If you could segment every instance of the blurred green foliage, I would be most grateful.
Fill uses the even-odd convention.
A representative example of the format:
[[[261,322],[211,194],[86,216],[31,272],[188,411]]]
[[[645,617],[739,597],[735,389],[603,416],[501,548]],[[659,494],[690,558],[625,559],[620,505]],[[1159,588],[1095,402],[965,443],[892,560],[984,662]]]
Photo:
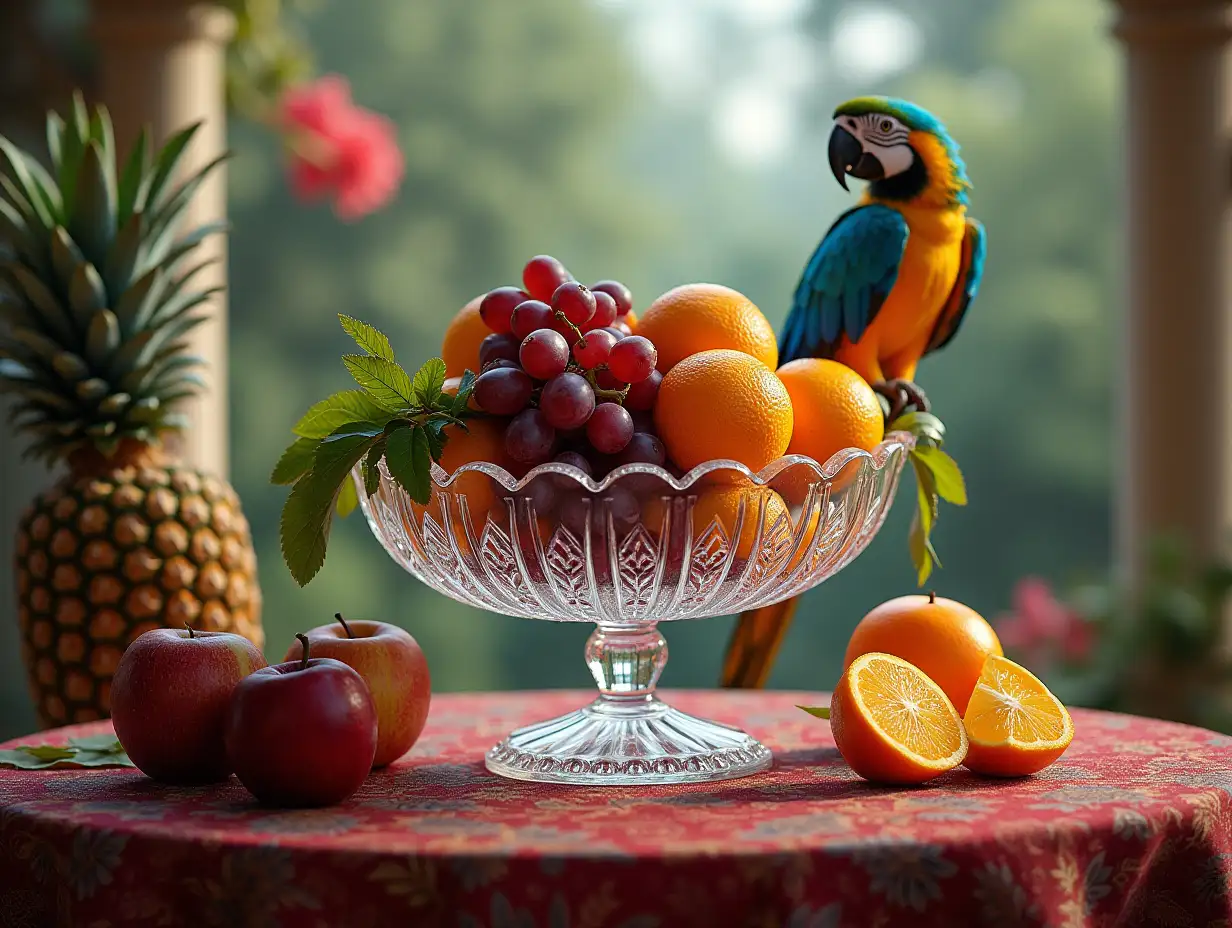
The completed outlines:
[[[816,73],[800,97],[806,116],[789,152],[770,168],[743,168],[715,148],[705,104],[682,104],[657,93],[631,53],[628,24],[636,3],[577,0],[417,0],[315,3],[298,21],[320,71],[347,75],[357,102],[392,116],[408,161],[402,193],[392,206],[351,227],[291,201],[282,179],[276,139],[237,118],[232,127],[231,293],[233,477],[254,528],[261,567],[269,657],[279,659],[297,630],[329,621],[335,611],[393,621],[409,629],[426,648],[437,689],[589,686],[580,651],[590,628],[516,620],[472,610],[432,592],[398,569],[355,516],[336,524],[325,569],[308,587],[298,590],[278,555],[278,515],[287,490],[267,483],[293,423],[312,401],[349,384],[338,357],[348,348],[334,314],[345,311],[386,331],[411,365],[435,354],[449,319],[468,299],[494,286],[514,282],[526,257],[554,253],[583,281],[613,276],[631,285],[639,308],[677,283],[706,279],[740,289],[780,326],[801,267],[838,212],[853,202],[828,175],[825,148],[833,105],[858,93],[894,93],[940,114],[958,140],[975,186],[971,209],[989,230],[989,267],[979,298],[954,344],[922,365],[920,379],[948,429],[947,446],[966,474],[971,505],[947,511],[934,537],[946,567],[931,578],[938,590],[990,615],[1001,610],[1017,577],[1032,572],[1060,581],[1107,563],[1111,472],[1110,425],[1120,172],[1117,54],[1100,0],[901,0],[922,38],[920,57],[904,71],[870,84],[850,79],[833,66],[835,18],[860,5],[814,0],[798,25],[816,56]],[[867,554],[805,598],[770,685],[818,690],[834,685],[850,628],[873,604],[915,588],[906,535],[912,507],[904,497]],[[731,619],[669,625],[668,686],[711,686],[716,682]],[[715,17],[715,74],[748,50],[750,30],[721,18],[731,4],[681,4],[689,15]],[[0,726],[14,733],[23,707],[4,706]]]

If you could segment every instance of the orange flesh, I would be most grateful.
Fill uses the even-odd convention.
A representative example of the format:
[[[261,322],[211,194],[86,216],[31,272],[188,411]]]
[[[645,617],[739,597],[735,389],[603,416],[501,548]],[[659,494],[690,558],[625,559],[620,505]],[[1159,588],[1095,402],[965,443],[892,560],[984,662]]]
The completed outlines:
[[[1068,738],[1073,732],[1067,711],[1042,683],[1027,672],[1003,658],[991,657],[987,662],[967,708],[965,723],[970,739],[985,744],[1015,744],[1030,748],[1053,745]]]
[[[940,689],[922,673],[904,662],[893,661],[873,654],[857,672],[853,689],[866,715],[884,735],[907,751],[930,763],[949,760],[964,749],[962,731],[957,714]]]

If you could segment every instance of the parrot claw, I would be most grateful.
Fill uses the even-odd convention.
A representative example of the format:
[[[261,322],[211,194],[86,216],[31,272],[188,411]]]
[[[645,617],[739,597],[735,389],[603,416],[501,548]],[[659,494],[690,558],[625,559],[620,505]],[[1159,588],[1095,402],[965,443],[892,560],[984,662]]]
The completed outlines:
[[[922,412],[930,412],[930,404],[924,391],[912,381],[897,378],[886,381],[880,381],[873,385],[873,390],[889,402],[889,410],[886,418],[886,422],[893,422],[910,406]]]

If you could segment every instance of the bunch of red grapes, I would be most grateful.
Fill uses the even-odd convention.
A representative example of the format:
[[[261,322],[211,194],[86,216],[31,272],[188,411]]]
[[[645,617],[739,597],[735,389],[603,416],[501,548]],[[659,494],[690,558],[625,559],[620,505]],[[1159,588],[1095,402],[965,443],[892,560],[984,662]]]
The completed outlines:
[[[621,283],[609,280],[587,287],[575,281],[559,260],[542,254],[531,259],[523,269],[523,287],[504,286],[488,292],[480,304],[480,315],[492,333],[482,341],[479,352],[480,372],[472,394],[477,407],[490,414],[510,418],[505,431],[505,451],[511,460],[528,468],[553,460],[573,465],[597,478],[622,463],[665,464],[664,444],[654,435],[651,413],[663,375],[656,370],[657,351],[649,339],[631,334],[626,319],[633,306],[631,292]]]

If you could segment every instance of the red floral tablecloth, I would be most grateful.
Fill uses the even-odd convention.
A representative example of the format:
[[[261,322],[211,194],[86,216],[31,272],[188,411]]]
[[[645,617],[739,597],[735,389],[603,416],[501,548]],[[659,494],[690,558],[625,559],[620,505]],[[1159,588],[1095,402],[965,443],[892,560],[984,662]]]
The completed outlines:
[[[589,694],[564,692],[436,696],[422,743],[395,767],[376,773],[351,801],[328,810],[286,811],[259,808],[235,781],[212,787],[169,789],[130,770],[0,771],[0,925],[147,926],[456,926],[464,928],[668,928],[679,926],[819,928],[858,926],[1207,926],[1232,924],[1232,739],[1194,728],[1109,714],[1076,711],[1077,738],[1061,761],[1037,777],[1010,782],[981,779],[961,770],[917,789],[871,787],[854,776],[838,756],[826,725],[793,707],[824,698],[815,694],[726,691],[669,693],[680,708],[745,727],[775,750],[775,768],[757,777],[709,785],[609,790],[523,784],[490,776],[482,766],[482,752],[510,728],[577,707]],[[53,735],[106,730],[92,724]]]

